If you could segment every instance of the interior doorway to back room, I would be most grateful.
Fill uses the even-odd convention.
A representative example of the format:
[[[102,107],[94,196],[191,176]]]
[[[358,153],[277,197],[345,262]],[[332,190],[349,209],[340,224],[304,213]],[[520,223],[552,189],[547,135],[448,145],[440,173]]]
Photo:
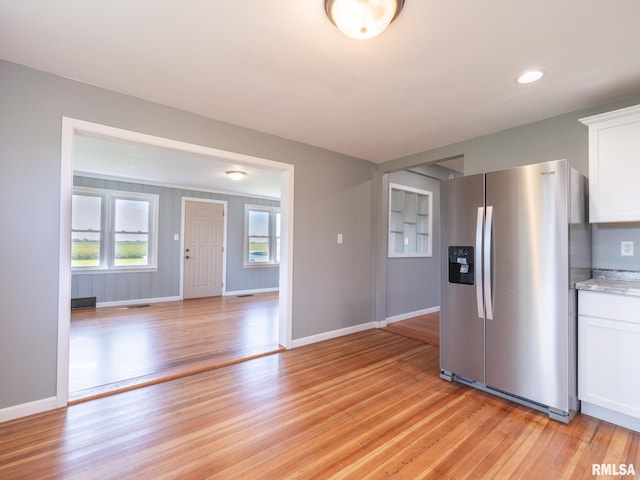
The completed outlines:
[[[94,174],[105,186],[117,182],[132,182],[124,174],[110,175],[103,172],[87,172],[74,154],[74,143],[80,138],[91,138],[109,142],[111,148],[129,148],[133,145],[149,154],[178,162],[181,170],[185,169],[185,157],[194,156],[210,165],[221,161],[221,169],[242,165],[252,173],[261,170],[275,174],[284,195],[281,205],[283,228],[280,292],[258,292],[254,294],[235,295],[225,291],[224,272],[226,261],[224,253],[225,231],[224,202],[200,200],[185,204],[191,207],[207,206],[209,219],[192,220],[201,213],[188,208],[184,213],[183,230],[172,235],[179,244],[181,261],[180,297],[157,302],[112,302],[92,311],[73,312],[73,321],[69,306],[72,293],[64,285],[71,276],[71,252],[61,247],[60,266],[61,275],[59,328],[58,389],[57,402],[61,407],[68,402],[97,395],[106,390],[130,389],[135,384],[157,383],[159,373],[146,371],[142,366],[153,353],[153,343],[168,335],[173,340],[160,342],[196,346],[199,352],[185,350],[174,359],[156,351],[156,363],[165,374],[176,375],[189,369],[193,372],[210,368],[213,364],[232,363],[239,360],[228,356],[222,350],[233,350],[237,355],[254,356],[279,350],[290,344],[290,256],[291,219],[289,208],[293,183],[292,166],[130,132],[66,118],[63,127],[63,144],[61,205],[71,205],[74,175]],[[102,386],[81,386],[84,373],[94,369],[99,356],[115,360],[112,370],[129,371],[129,378],[104,377]],[[207,257],[213,268],[207,270],[185,264],[185,253],[192,253],[197,258]],[[61,245],[70,245],[71,219],[61,215]],[[115,288],[139,288],[127,281],[122,283],[122,272],[110,273]],[[132,361],[126,361],[125,344],[138,356]],[[158,185],[164,182],[138,179],[138,185]],[[216,335],[206,336],[206,324],[215,325]],[[105,341],[119,336],[122,340],[121,346]],[[92,358],[82,358],[82,350],[91,352]],[[250,325],[251,336],[238,324]],[[169,326],[161,334],[157,327],[164,323]],[[84,372],[72,381],[73,370]],[[187,331],[197,335],[188,340]],[[200,223],[200,229],[187,226]],[[223,340],[215,344],[213,337]],[[137,364],[141,369],[130,368]]]

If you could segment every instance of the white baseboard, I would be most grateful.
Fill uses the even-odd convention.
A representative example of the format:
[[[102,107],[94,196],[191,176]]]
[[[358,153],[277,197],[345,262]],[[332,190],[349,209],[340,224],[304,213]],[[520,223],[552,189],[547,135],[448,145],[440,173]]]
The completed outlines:
[[[425,309],[420,310],[406,313],[386,318],[383,322],[378,322],[380,323],[380,327],[384,327],[388,324],[404,320],[418,316],[439,312],[440,310],[440,306],[435,306],[437,307],[432,307]]]
[[[614,411],[610,409],[582,401],[581,404],[581,413],[590,416],[624,427],[637,432],[640,432],[640,418],[634,417],[629,415]]]
[[[292,340],[291,344],[291,348],[294,348],[319,342],[366,330],[378,328],[378,322],[370,322],[368,323],[362,324],[337,330],[326,332],[319,334]]]
[[[227,291],[222,294],[225,296],[231,296],[244,295],[257,294],[261,293],[276,292],[280,290],[277,286],[273,288],[269,288],[257,289],[247,290]]]
[[[173,301],[177,301],[181,300],[181,296],[172,296],[170,297],[162,297],[142,299],[135,299],[118,301],[104,302],[100,302],[96,304],[96,308],[133,305],[137,305],[153,303],[169,302]]]
[[[56,397],[51,397],[49,398],[43,399],[2,409],[0,409],[0,423],[19,418],[39,413],[57,408]]]
[[[179,296],[171,296],[169,297],[161,297],[141,299],[135,299],[118,301],[104,302],[99,302],[96,304],[96,308],[111,307],[157,303],[165,302],[178,301],[183,299]],[[253,294],[272,292],[276,292],[280,289],[277,287],[273,288],[270,288],[247,290],[224,292],[222,296],[231,296]]]

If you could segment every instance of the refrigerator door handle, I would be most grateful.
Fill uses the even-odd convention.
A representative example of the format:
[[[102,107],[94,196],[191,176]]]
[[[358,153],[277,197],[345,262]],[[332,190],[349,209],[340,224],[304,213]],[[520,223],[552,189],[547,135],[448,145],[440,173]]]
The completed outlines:
[[[476,290],[477,310],[479,318],[484,318],[483,285],[482,284],[482,249],[484,212],[484,207],[479,207],[477,214],[476,236],[475,257],[475,280]]]
[[[486,317],[488,319],[493,319],[492,285],[492,267],[491,256],[492,234],[493,212],[493,206],[486,206],[486,213],[485,230],[484,237],[483,252],[484,256],[483,260],[484,284],[485,299]]]

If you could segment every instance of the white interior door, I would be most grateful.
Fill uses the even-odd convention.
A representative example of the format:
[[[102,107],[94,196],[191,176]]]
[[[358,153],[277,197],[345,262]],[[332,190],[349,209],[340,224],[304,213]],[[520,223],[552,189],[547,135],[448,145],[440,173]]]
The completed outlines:
[[[183,299],[203,297],[222,295],[222,279],[224,224],[224,208],[223,204],[187,200],[185,204],[184,239],[184,266]]]

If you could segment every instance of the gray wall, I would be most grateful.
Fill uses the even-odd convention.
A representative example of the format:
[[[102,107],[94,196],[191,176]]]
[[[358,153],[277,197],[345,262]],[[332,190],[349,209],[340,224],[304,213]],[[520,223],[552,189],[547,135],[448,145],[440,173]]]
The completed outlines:
[[[292,318],[293,339],[372,321],[373,312],[373,282],[374,214],[376,167],[372,163],[228,124],[9,63],[0,60],[0,212],[4,233],[0,246],[0,409],[55,396],[56,383],[59,238],[60,230],[61,118],[65,116],[167,138],[295,165]],[[336,233],[344,233],[344,245],[336,245]]]
[[[293,293],[300,306],[298,312],[294,311],[293,338],[301,338],[346,327],[373,321],[374,258],[373,253],[375,242],[375,214],[374,209],[376,165],[368,162],[346,162],[338,156],[328,157],[320,161],[307,163],[304,169],[295,171],[295,212]],[[339,245],[336,238],[339,233],[343,233],[343,243]],[[301,212],[299,195],[304,195],[304,206]]]
[[[565,157],[581,171],[587,173],[587,128],[577,122],[577,118],[640,103],[637,97],[519,127],[377,165],[321,149],[239,127],[5,62],[0,60],[0,216],[5,234],[0,241],[0,409],[54,396],[56,387],[58,276],[60,226],[61,120],[64,116],[295,165],[293,254],[292,330],[294,339],[384,319],[387,309],[386,220],[383,183],[383,174],[464,154],[467,174]],[[619,258],[619,240],[639,238],[640,225],[596,227],[594,234],[594,267],[640,269],[637,260]],[[338,232],[345,236],[342,246],[335,242]]]
[[[129,182],[74,176],[74,185],[79,186],[125,191],[150,193],[159,195],[159,210],[158,269],[154,272],[131,272],[76,274],[72,275],[71,293],[73,298],[96,297],[97,303],[180,296],[180,242],[173,239],[175,234],[181,234],[181,210],[183,197],[223,200],[227,202],[227,264],[225,286],[227,292],[261,289],[272,289],[278,287],[279,275],[279,267],[243,267],[244,225],[244,204],[279,206],[277,201],[182,189],[140,184]]]
[[[379,168],[384,172],[393,171],[461,155],[464,155],[465,175],[558,159],[565,159],[582,173],[588,176],[588,129],[577,120],[581,118],[633,105],[640,104],[640,96],[634,96],[592,108],[574,112],[549,119],[461,142],[383,163]],[[640,270],[640,254],[633,257],[620,257],[620,240],[634,240],[640,243],[640,224],[593,225],[593,268],[609,269]]]
[[[433,193],[433,215],[432,224],[433,230],[432,257],[396,258],[387,258],[386,303],[386,318],[440,306],[440,272],[439,197],[439,180],[406,171],[398,171],[388,175],[389,182],[430,191]],[[388,212],[385,217],[388,223]]]
[[[624,270],[640,271],[640,223],[629,223],[627,224],[594,224],[592,232],[593,238],[592,258],[593,268],[603,269]],[[624,257],[620,255],[620,241],[635,241],[635,256],[631,257]]]

